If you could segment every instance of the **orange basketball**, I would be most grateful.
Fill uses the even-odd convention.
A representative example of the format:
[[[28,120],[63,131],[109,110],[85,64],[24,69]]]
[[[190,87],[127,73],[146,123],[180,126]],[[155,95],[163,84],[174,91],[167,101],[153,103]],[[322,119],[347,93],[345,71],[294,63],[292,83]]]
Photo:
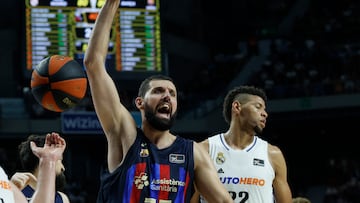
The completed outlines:
[[[33,69],[31,80],[31,90],[33,95],[39,104],[40,103],[46,109],[56,112],[61,112],[75,107],[85,96],[87,88],[87,78],[83,67],[74,59],[68,56],[52,55],[42,60],[34,70]]]

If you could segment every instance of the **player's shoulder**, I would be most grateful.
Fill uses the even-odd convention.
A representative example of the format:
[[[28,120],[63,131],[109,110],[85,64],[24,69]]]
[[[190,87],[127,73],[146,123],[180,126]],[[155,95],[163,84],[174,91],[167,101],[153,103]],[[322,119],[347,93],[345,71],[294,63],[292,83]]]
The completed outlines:
[[[268,143],[268,153],[271,160],[275,160],[281,158],[281,159],[283,158],[283,154],[280,148],[276,145],[275,145]]]
[[[204,150],[204,146],[205,148],[208,143],[208,139],[205,140],[199,141],[198,142],[194,142],[194,147],[196,148],[200,147],[198,148],[203,148]]]
[[[201,141],[197,142],[197,145],[202,148],[206,151],[208,151],[209,145],[209,138],[207,138]]]
[[[224,134],[222,133],[217,133],[219,134],[215,134],[208,137],[209,138],[205,140],[208,140],[209,143],[213,142],[218,142],[220,140],[224,139]]]
[[[201,145],[208,144],[209,142],[209,138],[206,139],[199,142],[197,142]]]

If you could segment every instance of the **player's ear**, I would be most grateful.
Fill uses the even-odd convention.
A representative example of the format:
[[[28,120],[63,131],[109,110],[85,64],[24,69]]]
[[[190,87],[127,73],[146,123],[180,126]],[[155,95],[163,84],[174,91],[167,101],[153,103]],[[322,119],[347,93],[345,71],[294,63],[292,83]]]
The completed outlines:
[[[232,108],[236,109],[238,112],[241,108],[241,103],[238,101],[234,101],[232,104]]]
[[[135,100],[135,104],[137,108],[141,108],[141,107],[143,103],[143,101],[141,97],[137,97]]]

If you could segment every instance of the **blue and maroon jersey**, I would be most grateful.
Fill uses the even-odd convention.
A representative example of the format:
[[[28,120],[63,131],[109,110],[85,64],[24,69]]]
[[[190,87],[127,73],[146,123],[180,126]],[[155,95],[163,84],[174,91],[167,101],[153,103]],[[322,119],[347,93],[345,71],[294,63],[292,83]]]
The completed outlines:
[[[25,196],[28,202],[30,202],[35,191],[33,188],[28,185],[26,186],[22,189],[22,192]],[[59,192],[56,192],[55,195],[55,199],[54,203],[63,203],[63,200]]]
[[[97,201],[99,203],[137,203],[141,202],[148,203],[179,203],[190,202],[193,190],[194,165],[193,148],[193,141],[178,137],[172,145],[164,149],[159,149],[148,140],[139,128],[137,137],[134,143],[129,150],[122,165],[117,168],[113,173],[109,173],[106,166],[102,167],[101,178],[101,183]]]

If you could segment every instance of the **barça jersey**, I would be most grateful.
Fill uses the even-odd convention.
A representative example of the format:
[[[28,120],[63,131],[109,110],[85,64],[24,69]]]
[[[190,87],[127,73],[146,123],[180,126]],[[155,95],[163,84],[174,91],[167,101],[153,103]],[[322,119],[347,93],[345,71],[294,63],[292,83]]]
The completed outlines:
[[[268,153],[268,143],[255,135],[253,142],[243,150],[231,148],[226,142],[223,134],[219,134],[209,138],[209,153],[216,167],[220,180],[233,198],[234,202],[255,203],[274,203],[273,190],[272,185],[275,175],[273,168],[269,160]],[[201,197],[201,202],[206,202],[202,199]]]
[[[134,143],[130,148],[122,164],[114,172],[109,173],[106,166],[102,167],[100,186],[97,202],[100,203],[174,203],[180,203],[189,202],[193,191],[194,166],[193,147],[193,141],[182,138],[178,136],[172,145],[164,149],[159,149],[148,140],[140,129],[138,129],[137,137]]]

